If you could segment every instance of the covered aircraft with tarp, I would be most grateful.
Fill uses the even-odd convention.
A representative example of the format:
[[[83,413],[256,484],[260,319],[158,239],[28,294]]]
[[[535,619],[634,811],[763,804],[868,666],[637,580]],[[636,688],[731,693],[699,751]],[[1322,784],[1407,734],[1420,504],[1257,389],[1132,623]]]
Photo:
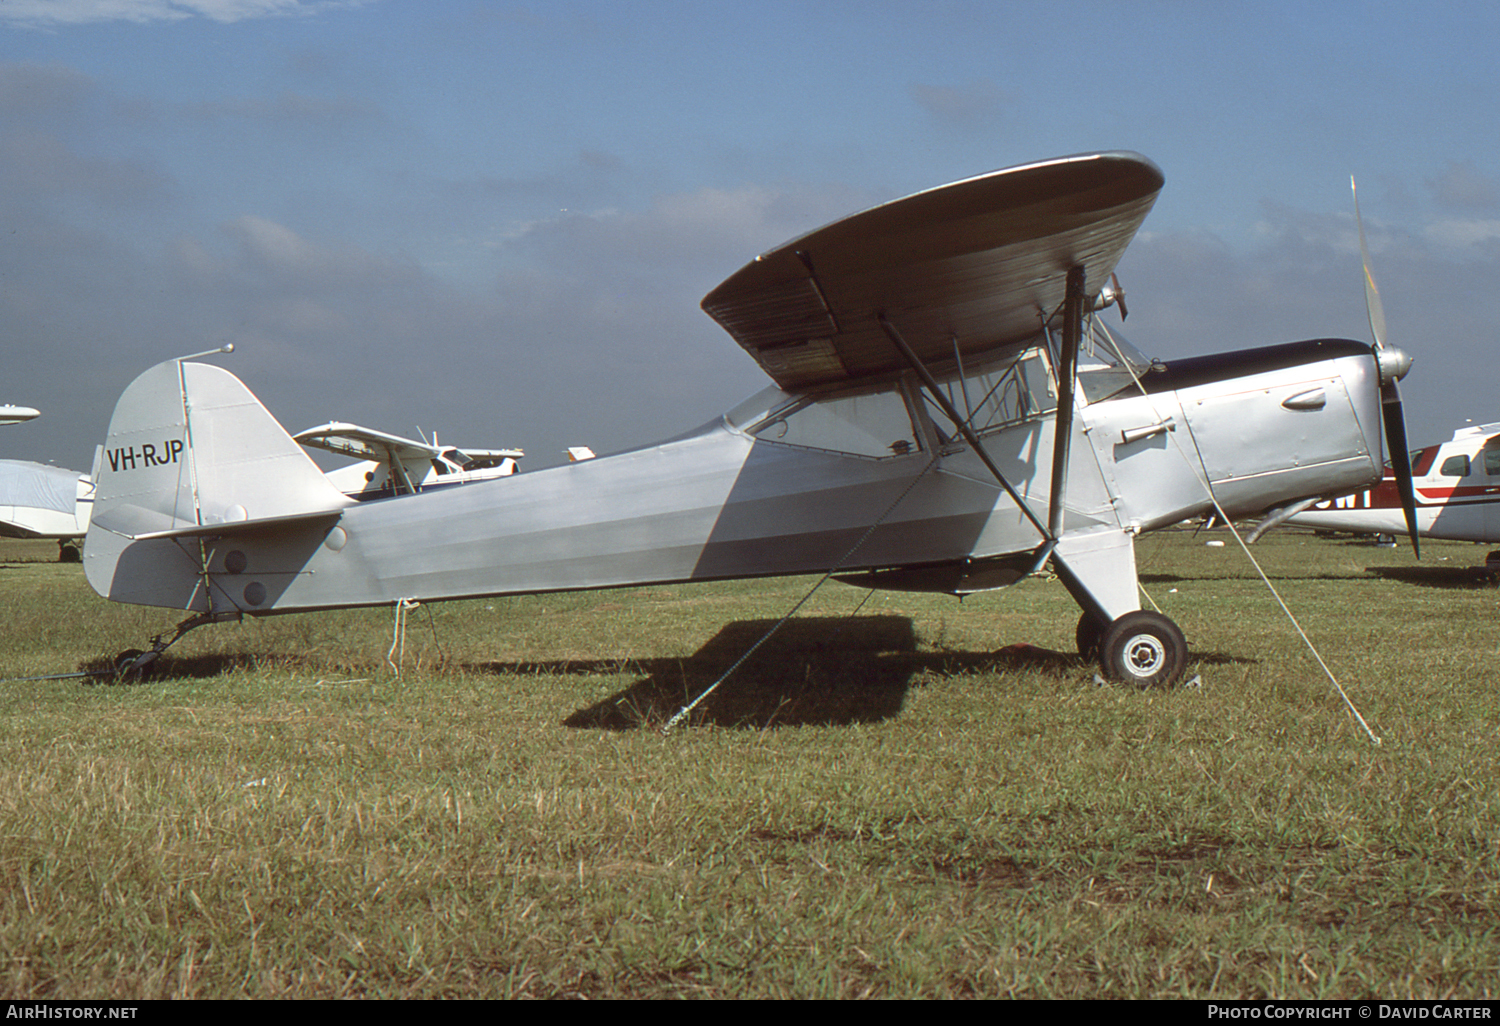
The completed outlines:
[[[93,503],[94,487],[89,477],[72,470],[27,461],[0,460],[0,537],[57,539],[65,553],[67,542],[82,538],[88,530]]]

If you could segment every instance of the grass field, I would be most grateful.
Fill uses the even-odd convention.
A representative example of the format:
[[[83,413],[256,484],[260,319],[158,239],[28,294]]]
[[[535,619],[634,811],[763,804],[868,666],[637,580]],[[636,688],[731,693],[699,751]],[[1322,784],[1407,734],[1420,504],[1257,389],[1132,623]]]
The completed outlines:
[[[1071,654],[1077,611],[1060,585],[1039,580],[969,601],[901,594],[866,594],[832,583],[670,736],[655,729],[734,660],[814,583],[801,579],[485,600],[413,610],[399,677],[389,664],[391,609],[265,619],[192,632],[145,682],[15,681],[0,684],[0,989],[4,998],[309,997],[1119,997],[1438,998],[1494,996],[1500,977],[1500,804],[1495,786],[1497,599],[1477,546],[1425,542],[1421,565],[1408,552],[1290,532],[1264,540],[1255,551],[1381,743],[1371,743],[1235,546],[1206,549],[1203,536],[1166,532],[1140,541],[1143,587],[1185,629],[1202,686],[1147,693],[1094,684],[1094,669]],[[0,678],[62,673],[144,644],[178,617],[98,600],[50,543],[0,542]]]

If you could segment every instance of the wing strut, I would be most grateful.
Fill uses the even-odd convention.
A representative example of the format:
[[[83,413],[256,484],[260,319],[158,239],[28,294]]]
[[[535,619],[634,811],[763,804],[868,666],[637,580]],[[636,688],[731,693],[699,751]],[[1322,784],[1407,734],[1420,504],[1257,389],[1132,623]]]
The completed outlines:
[[[1055,432],[1049,506],[1049,532],[1056,537],[1064,531],[1064,505],[1072,429],[1075,409],[1075,385],[1077,364],[1081,341],[1084,304],[1084,267],[1075,265],[1068,273],[1061,352],[1057,361],[1058,403],[1055,415]]]
[[[977,434],[973,431],[967,419],[959,415],[928,370],[904,339],[894,324],[885,314],[881,314],[878,321],[885,333],[922,380],[928,392],[991,473],[1043,538],[1043,546],[1038,549],[1038,568],[1057,543],[1057,537],[1033,512],[1025,500],[1009,482],[989,456]]]
[[[1077,366],[1083,331],[1083,320],[1089,307],[1085,293],[1085,267],[1075,264],[1068,273],[1063,314],[1064,321],[1061,353],[1057,361],[1058,404],[1055,416],[1053,463],[1049,496],[1049,529],[1056,538],[1065,532],[1065,497],[1075,409]],[[1059,578],[1080,607],[1099,622],[1109,624],[1113,619],[1098,598],[1059,554],[1053,554],[1053,564]]]
[[[403,491],[407,494],[416,494],[418,489],[410,477],[402,460],[393,450],[388,456],[388,472],[393,484],[393,493],[400,495]]]
[[[1075,406],[1074,395],[1078,354],[1081,347],[1083,317],[1088,305],[1084,294],[1085,268],[1076,265],[1069,271],[1064,311],[1062,352],[1058,361],[1059,396],[1047,525],[1044,525],[991,459],[977,434],[973,431],[966,418],[960,416],[916,353],[912,350],[888,316],[882,313],[878,319],[884,332],[923,382],[928,393],[1044,540],[1034,552],[1031,573],[1035,573],[1050,557],[1061,581],[1082,608],[1104,624],[1112,621],[1104,606],[1055,549],[1064,530],[1064,499]]]

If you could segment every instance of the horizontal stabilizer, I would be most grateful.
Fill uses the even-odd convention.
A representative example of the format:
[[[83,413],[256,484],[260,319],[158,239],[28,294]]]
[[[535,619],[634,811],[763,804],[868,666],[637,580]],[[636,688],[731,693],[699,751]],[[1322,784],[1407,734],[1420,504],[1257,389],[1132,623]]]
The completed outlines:
[[[125,528],[127,524],[145,522],[151,519],[150,512],[125,506],[111,512],[109,525],[104,528],[132,540],[147,540],[194,537],[228,537],[276,526],[313,525],[323,522],[330,526],[341,516],[341,511],[319,511],[250,520],[215,522],[163,530],[148,530],[135,533]]]

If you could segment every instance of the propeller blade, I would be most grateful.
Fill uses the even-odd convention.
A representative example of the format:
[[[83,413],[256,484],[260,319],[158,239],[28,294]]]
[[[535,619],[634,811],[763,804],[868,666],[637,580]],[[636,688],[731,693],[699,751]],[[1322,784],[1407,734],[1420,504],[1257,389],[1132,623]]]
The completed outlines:
[[[1396,380],[1381,385],[1382,409],[1387,447],[1401,500],[1404,516],[1415,557],[1420,559],[1420,548],[1415,506],[1415,498],[1410,453],[1408,448],[1403,409]]]
[[[1359,210],[1355,180],[1351,175],[1351,185],[1361,252],[1368,315],[1380,369],[1382,408],[1386,444],[1401,500],[1404,516],[1415,557],[1420,559],[1420,547],[1415,508],[1415,498],[1410,455],[1404,421],[1404,414],[1397,381],[1405,374],[1411,363],[1410,357],[1399,350],[1387,350],[1385,317],[1378,289],[1374,281],[1364,229]]]
[[[1111,272],[1111,282],[1115,295],[1115,301],[1120,313],[1122,322],[1128,318],[1128,310],[1125,301],[1125,292],[1119,281],[1117,274]]]
[[[1385,319],[1379,293],[1372,274],[1366,239],[1359,211],[1355,181],[1351,175],[1351,190],[1353,197],[1361,251],[1368,315],[1376,348],[1384,350],[1386,343],[1386,330]]]

